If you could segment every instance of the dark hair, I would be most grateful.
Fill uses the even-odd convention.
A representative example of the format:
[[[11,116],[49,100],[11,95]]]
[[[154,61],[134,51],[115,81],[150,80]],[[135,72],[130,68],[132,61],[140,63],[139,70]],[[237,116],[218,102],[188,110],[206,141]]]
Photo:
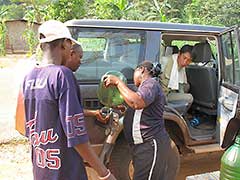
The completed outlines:
[[[180,51],[179,50],[178,46],[171,46],[172,48],[172,54],[176,54]]]
[[[180,49],[180,54],[185,53],[187,52],[191,54],[192,57],[192,52],[193,46],[189,45],[185,45],[181,47],[183,48]]]
[[[138,65],[137,68],[141,67],[145,67],[149,72],[152,77],[158,77],[160,75],[161,71],[161,65],[159,63],[155,64],[154,64],[149,61],[144,61]]]

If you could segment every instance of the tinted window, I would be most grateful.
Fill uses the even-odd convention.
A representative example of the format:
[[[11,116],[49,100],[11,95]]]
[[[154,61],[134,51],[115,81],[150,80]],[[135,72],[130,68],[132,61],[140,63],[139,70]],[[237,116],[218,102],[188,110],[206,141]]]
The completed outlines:
[[[223,52],[225,64],[225,79],[224,77],[225,82],[231,83],[232,85],[233,81],[233,61],[232,57],[233,57],[232,51],[231,36],[230,32],[226,34],[225,33],[222,37],[223,47]]]
[[[71,28],[70,30],[74,38],[78,40],[82,44],[83,50],[83,56],[82,63],[80,67],[75,73],[77,80],[84,80],[88,81],[95,80],[99,81],[103,74],[110,70],[115,70],[123,72],[130,81],[133,77],[134,68],[137,66],[138,62],[142,61],[145,43],[145,31],[124,30],[104,29],[76,28]]]
[[[239,52],[239,48],[238,44],[239,39],[237,37],[237,31],[235,30],[236,31],[231,31],[222,36],[223,44],[223,50],[225,61],[225,81],[232,84],[240,85],[240,71]]]
[[[239,60],[238,47],[239,49],[238,44],[239,38],[237,38],[237,31],[234,31],[233,36],[233,46],[234,56],[235,72],[235,83],[233,84],[240,85],[240,64]]]

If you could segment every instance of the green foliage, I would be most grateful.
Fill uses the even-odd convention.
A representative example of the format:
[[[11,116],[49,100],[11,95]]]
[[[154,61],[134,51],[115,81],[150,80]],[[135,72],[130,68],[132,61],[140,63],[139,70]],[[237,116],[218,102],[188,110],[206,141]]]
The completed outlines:
[[[29,23],[28,26],[23,33],[23,37],[27,43],[29,50],[28,55],[31,56],[35,50],[38,43],[37,35],[33,30],[33,24]]]
[[[94,4],[93,4],[91,9],[89,13],[89,17],[90,16],[97,19],[130,19],[128,16],[129,10],[130,12],[133,7],[132,3],[131,5],[128,0],[95,0]]]
[[[165,22],[169,22],[178,21],[178,19],[176,18],[171,18],[171,12],[176,11],[176,12],[178,11],[177,9],[173,9],[171,5],[168,2],[168,0],[165,0],[161,2],[159,2],[156,0],[152,0],[152,4],[150,6],[150,12],[146,14],[145,20],[151,20]],[[150,0],[149,2],[151,2]]]
[[[213,0],[193,0],[192,3],[186,5],[184,9],[185,11],[184,15],[185,15],[184,21],[188,23],[202,24],[213,25],[218,25],[231,26],[236,24],[240,24],[240,13],[239,9],[240,5],[240,1],[238,0],[221,0],[217,1]]]
[[[239,9],[240,5],[240,0],[161,0],[91,0],[89,1],[79,0],[6,0],[1,0],[0,5],[0,19],[19,19],[23,18],[29,21],[42,22],[49,19],[55,19],[65,21],[72,19],[90,18],[101,19],[117,19],[140,20],[170,22],[178,22],[200,24],[232,26],[230,25],[240,24],[240,13]]]
[[[171,6],[172,9],[168,15],[170,19],[174,18],[172,19],[177,18],[180,22],[184,17],[184,8],[186,5],[191,3],[193,1],[191,0],[169,0],[168,2]]]
[[[201,21],[201,17],[199,15],[201,14],[199,14],[200,12],[198,11],[199,7],[198,7],[200,2],[198,1],[200,0],[192,0],[192,3],[188,4],[184,7],[185,22],[187,23],[194,24],[200,24],[199,22]]]
[[[6,39],[6,30],[7,32],[5,24],[2,20],[2,22],[0,22],[0,55],[5,55],[6,53],[6,47],[5,49],[6,45],[6,41],[5,43]]]
[[[53,19],[59,20],[63,22],[73,19],[80,19],[84,17],[85,13],[85,1],[83,0],[70,0],[72,1],[66,0],[60,0],[50,3],[52,4],[48,7],[49,17]]]
[[[51,0],[11,0],[16,3],[20,3],[19,7],[20,6],[23,7],[25,12],[24,11],[24,16],[23,18],[29,21],[34,22],[42,22],[47,19],[47,8]]]
[[[173,2],[171,1],[166,0],[160,1],[155,0],[145,1],[139,1],[135,0],[133,1],[134,5],[134,11],[130,13],[134,15],[134,19],[139,20],[155,21],[168,22],[178,22],[180,21],[178,17],[177,16],[173,16],[173,14],[179,12],[179,10],[174,8],[173,7],[170,2]]]

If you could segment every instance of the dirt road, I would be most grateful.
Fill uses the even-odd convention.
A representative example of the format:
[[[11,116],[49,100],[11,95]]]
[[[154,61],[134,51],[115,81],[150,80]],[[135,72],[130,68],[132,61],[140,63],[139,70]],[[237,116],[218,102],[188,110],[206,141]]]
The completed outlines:
[[[15,82],[14,69],[10,68],[4,68],[0,69],[0,142],[5,141],[7,141],[12,138],[17,136],[15,132],[13,131],[14,127],[14,118],[16,102],[16,87]]]
[[[30,157],[30,152],[29,145],[26,139],[15,139],[8,143],[0,144],[0,180],[32,180],[32,169]],[[195,156],[193,162],[193,156],[186,157],[181,160],[181,168],[177,180],[185,180],[186,176],[191,175],[209,172],[211,172],[219,169],[221,153],[214,155],[211,154]],[[97,180],[96,174],[94,170],[87,168],[88,172],[89,180]],[[207,178],[203,180],[208,180]]]

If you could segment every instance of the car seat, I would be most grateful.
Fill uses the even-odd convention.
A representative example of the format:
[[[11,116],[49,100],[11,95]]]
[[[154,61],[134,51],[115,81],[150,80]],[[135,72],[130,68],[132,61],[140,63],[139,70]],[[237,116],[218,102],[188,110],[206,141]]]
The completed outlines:
[[[217,76],[216,69],[212,67],[203,66],[199,66],[198,63],[203,63],[207,64],[211,60],[212,54],[211,48],[209,44],[210,43],[205,42],[203,43],[198,43],[194,45],[192,52],[193,62],[196,64],[192,65],[189,65],[186,69],[187,78],[190,85],[190,92],[192,95],[194,99],[192,107],[193,110],[197,110],[201,112],[203,112],[209,115],[216,115],[217,111]]]
[[[106,49],[104,55],[104,57],[105,61],[110,62],[119,62],[120,58],[124,53],[123,48],[124,42],[122,38],[115,38],[113,39],[108,39],[107,46],[106,44]]]

